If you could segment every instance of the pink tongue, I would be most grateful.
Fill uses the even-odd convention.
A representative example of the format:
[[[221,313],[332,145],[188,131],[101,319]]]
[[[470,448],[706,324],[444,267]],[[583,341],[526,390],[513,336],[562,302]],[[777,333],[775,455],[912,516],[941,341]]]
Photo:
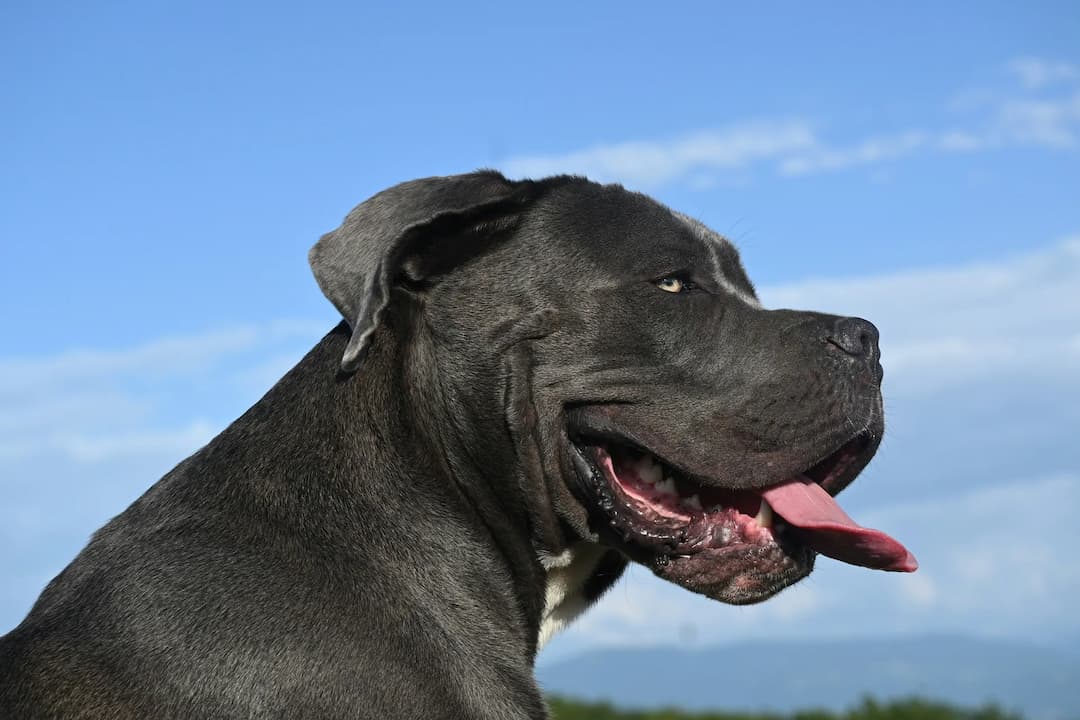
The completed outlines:
[[[847,563],[883,570],[913,572],[919,567],[915,557],[899,542],[881,531],[860,527],[848,516],[821,486],[805,477],[801,477],[767,489],[760,492],[776,513],[791,525],[800,529],[799,538],[819,553]]]

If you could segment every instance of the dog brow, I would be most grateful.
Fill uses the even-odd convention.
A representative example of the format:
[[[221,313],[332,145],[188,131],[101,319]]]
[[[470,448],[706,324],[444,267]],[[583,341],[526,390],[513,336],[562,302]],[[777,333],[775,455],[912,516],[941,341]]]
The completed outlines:
[[[677,211],[672,211],[675,216],[686,225],[708,250],[714,266],[714,278],[719,286],[732,295],[753,307],[760,307],[760,301],[751,293],[747,292],[725,275],[724,270],[725,265],[720,254],[721,249],[728,251],[733,257],[737,258],[735,247],[724,237],[696,219]]]

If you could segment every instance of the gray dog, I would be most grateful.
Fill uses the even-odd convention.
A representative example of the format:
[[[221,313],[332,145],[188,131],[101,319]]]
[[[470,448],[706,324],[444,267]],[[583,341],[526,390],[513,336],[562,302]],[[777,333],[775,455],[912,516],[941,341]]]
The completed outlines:
[[[488,171],[402,183],[367,200],[314,246],[309,257],[319,286],[346,319],[245,414],[94,535],[86,549],[48,585],[25,621],[0,640],[0,718],[543,718],[548,715],[532,669],[539,646],[611,587],[631,559],[691,590],[736,605],[762,601],[809,574],[817,553],[873,568],[911,571],[916,561],[895,539],[855,524],[831,499],[871,460],[883,432],[877,329],[860,319],[761,307],[732,245],[698,222],[633,192],[572,177],[516,182]]]

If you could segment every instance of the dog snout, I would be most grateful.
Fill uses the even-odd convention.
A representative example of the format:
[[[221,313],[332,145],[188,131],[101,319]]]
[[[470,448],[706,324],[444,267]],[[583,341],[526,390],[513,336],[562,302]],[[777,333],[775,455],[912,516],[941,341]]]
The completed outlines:
[[[881,376],[879,334],[877,327],[865,319],[854,317],[841,317],[834,322],[825,339],[828,344],[869,368],[879,383]]]
[[[831,344],[851,356],[857,358],[861,358],[871,362],[879,359],[880,355],[879,344],[879,331],[872,323],[862,318],[850,317],[845,317],[837,320],[826,339]]]

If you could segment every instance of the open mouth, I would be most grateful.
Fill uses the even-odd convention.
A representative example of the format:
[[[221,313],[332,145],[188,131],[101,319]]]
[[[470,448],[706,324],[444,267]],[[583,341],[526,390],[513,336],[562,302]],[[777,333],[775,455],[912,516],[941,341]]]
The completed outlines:
[[[876,569],[910,572],[918,568],[914,557],[899,542],[882,532],[857,525],[831,497],[854,478],[875,448],[867,435],[857,435],[819,462],[785,480],[760,488],[720,488],[698,481],[652,453],[620,438],[577,438],[571,442],[571,456],[602,535],[617,543],[628,556],[649,566],[658,575],[716,599],[739,604],[761,601],[809,574],[817,553],[849,563]]]

